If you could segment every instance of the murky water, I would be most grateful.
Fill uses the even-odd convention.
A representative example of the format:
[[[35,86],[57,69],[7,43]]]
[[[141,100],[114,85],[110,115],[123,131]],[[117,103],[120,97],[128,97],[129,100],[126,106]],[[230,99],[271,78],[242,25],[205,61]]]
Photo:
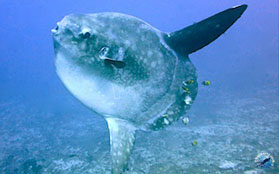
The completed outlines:
[[[20,1],[0,0],[0,174],[111,174],[111,166],[109,132],[105,120],[89,110],[69,94],[56,75],[54,64],[54,55],[53,44],[50,30],[55,26],[57,22],[70,13],[91,13],[113,11],[135,16],[149,23],[153,26],[163,31],[176,31],[233,6],[244,3],[244,1],[186,1],[156,0],[146,3],[141,0],[89,1],[83,0],[79,2],[70,0],[48,1],[24,0]],[[199,89],[197,97],[188,114],[189,122],[186,126],[181,120],[163,130],[146,132],[138,131],[126,174],[262,174],[279,173],[279,111],[278,22],[278,12],[279,2],[272,0],[245,0],[249,7],[243,15],[225,34],[208,46],[189,56],[197,70]],[[254,161],[256,156],[262,152],[266,152],[273,156],[275,161],[274,166],[270,168],[263,168],[257,167]],[[207,86],[202,85],[203,80],[210,80],[211,84]],[[197,141],[197,145],[192,144]]]

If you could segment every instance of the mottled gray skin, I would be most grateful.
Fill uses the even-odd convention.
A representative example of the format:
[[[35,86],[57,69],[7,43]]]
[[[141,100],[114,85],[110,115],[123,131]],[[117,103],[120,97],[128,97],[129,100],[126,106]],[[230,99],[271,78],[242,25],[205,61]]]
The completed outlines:
[[[196,96],[197,90],[196,72],[194,67],[188,57],[178,55],[167,45],[163,39],[163,35],[167,35],[135,17],[116,13],[98,13],[100,14],[78,15],[70,15],[65,17],[58,25],[58,29],[53,31],[54,44],[55,48],[57,73],[65,85],[71,92],[76,97],[83,103],[90,108],[106,118],[117,118],[128,121],[138,128],[156,130],[171,124],[185,114],[190,107]],[[113,65],[105,64],[99,52],[105,47],[110,49],[105,56],[116,60],[120,57],[125,64],[125,68],[118,68]],[[194,80],[194,83],[187,86],[188,92],[183,89],[183,81]],[[90,37],[83,38],[85,30],[90,32]],[[184,101],[187,96],[192,100],[187,105]],[[90,81],[94,81],[94,85],[90,84]]]

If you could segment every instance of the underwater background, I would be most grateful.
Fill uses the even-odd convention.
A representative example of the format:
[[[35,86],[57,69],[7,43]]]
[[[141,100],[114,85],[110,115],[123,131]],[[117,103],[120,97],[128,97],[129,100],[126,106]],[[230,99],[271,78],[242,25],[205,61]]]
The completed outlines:
[[[206,47],[189,56],[197,69],[199,85],[198,97],[187,115],[191,121],[186,126],[180,121],[164,130],[152,132],[145,132],[139,131],[136,136],[136,142],[130,158],[129,169],[125,174],[197,174],[201,173],[228,174],[254,174],[279,173],[279,85],[278,62],[278,0],[269,0],[223,1],[219,0],[201,1],[187,0],[154,0],[150,1],[134,0],[81,0],[77,1],[69,0],[50,0],[46,1],[30,0],[0,0],[0,174],[21,174],[25,173],[84,174],[88,173],[99,174],[109,174],[111,165],[108,128],[104,119],[96,115],[74,98],[64,87],[56,74],[54,64],[54,54],[51,31],[64,16],[71,13],[93,13],[111,11],[133,15],[145,21],[162,31],[171,32],[183,28],[233,6],[241,4],[248,4],[248,8],[239,20],[222,36]],[[260,152],[266,152],[272,155],[275,160],[274,166],[268,169],[256,167],[254,160]],[[200,85],[203,80],[211,80],[211,86]],[[195,140],[199,144],[195,146],[191,145]]]

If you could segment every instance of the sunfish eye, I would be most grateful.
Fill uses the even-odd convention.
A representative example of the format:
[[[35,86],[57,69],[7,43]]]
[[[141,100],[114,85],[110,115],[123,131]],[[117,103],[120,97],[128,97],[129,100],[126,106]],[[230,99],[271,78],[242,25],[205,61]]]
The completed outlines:
[[[84,39],[90,38],[91,34],[90,32],[86,32],[84,33],[80,33],[80,36]]]
[[[89,38],[91,36],[90,32],[85,32],[87,33],[84,33],[83,37],[85,38]]]
[[[90,38],[91,36],[90,30],[91,31],[89,28],[85,28],[83,29],[82,29],[81,33],[79,35],[84,39]]]

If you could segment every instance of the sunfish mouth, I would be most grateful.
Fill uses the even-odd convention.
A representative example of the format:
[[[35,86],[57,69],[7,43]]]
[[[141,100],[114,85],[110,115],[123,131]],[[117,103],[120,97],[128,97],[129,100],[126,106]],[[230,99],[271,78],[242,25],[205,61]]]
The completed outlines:
[[[57,22],[57,24],[55,28],[51,29],[51,32],[54,34],[58,32],[59,26],[59,22]]]

